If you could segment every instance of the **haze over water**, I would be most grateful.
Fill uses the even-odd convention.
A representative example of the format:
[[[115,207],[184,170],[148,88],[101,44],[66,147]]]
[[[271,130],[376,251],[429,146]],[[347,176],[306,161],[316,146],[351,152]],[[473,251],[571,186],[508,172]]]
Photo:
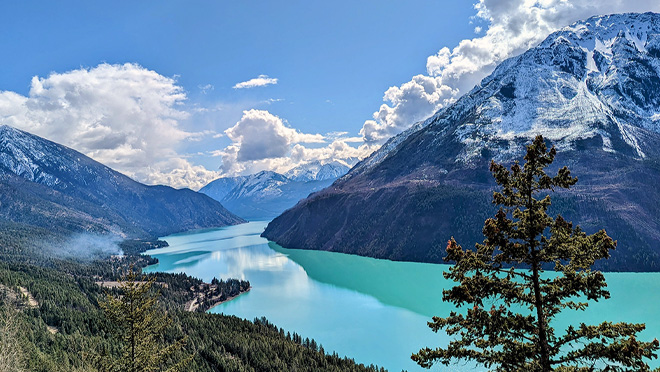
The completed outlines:
[[[163,237],[171,246],[146,252],[159,259],[159,264],[151,266],[146,271],[184,272],[208,282],[214,277],[221,279],[233,278],[250,280],[252,291],[213,308],[209,312],[229,314],[248,319],[264,316],[277,326],[317,341],[329,353],[334,352],[354,358],[357,362],[382,366],[392,371],[423,371],[410,358],[411,354],[426,346],[434,347],[447,344],[448,336],[434,333],[425,325],[434,315],[447,316],[454,307],[441,301],[441,291],[454,285],[441,276],[447,265],[441,265],[388,261],[330,252],[285,249],[259,236],[268,222],[251,222],[246,224],[216,229],[201,230]],[[587,311],[564,316],[557,322],[558,326],[581,321],[591,324],[606,321],[646,322],[647,328],[641,339],[649,340],[660,336],[660,273],[617,273],[606,275],[612,299],[591,304]],[[433,370],[468,371],[473,369],[463,364],[447,368],[436,366]]]

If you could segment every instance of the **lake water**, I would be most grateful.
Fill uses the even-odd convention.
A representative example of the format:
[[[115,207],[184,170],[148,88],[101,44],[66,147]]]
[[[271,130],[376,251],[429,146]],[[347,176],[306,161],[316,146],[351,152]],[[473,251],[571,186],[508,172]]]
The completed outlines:
[[[171,246],[146,252],[159,259],[159,264],[151,266],[145,271],[184,272],[208,282],[214,277],[245,279],[250,281],[253,290],[233,300],[215,307],[209,312],[229,314],[248,319],[264,316],[279,327],[316,340],[327,351],[349,356],[362,363],[382,366],[392,371],[424,371],[410,360],[410,355],[423,347],[447,345],[447,335],[434,333],[425,325],[433,315],[446,316],[453,307],[441,301],[441,291],[454,285],[441,276],[447,265],[441,265],[388,261],[330,252],[285,249],[259,236],[268,222],[251,222],[246,224],[216,229],[200,230],[163,237]],[[606,320],[646,323],[647,327],[641,338],[647,341],[660,336],[660,274],[615,273],[606,275],[612,299],[591,304],[587,311],[562,317],[556,326],[583,321],[591,325]],[[457,365],[449,368],[437,366],[432,370],[455,371],[472,371],[468,366]]]

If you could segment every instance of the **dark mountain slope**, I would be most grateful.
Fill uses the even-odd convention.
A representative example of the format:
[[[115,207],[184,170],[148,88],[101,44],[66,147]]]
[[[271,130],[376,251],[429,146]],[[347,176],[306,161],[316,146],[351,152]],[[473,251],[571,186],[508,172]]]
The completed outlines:
[[[187,189],[179,190],[164,186],[145,186],[69,148],[7,126],[0,126],[0,216],[6,220],[62,231],[79,231],[106,232],[132,237],[159,236],[191,229],[229,225],[243,222],[243,220],[227,211],[221,204],[206,196]]]

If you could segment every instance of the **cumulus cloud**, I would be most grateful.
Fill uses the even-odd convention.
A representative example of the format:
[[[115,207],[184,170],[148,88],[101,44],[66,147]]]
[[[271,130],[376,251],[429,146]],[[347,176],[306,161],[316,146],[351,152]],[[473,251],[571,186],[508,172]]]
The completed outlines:
[[[400,86],[388,88],[383,98],[385,102],[373,116],[373,120],[366,121],[360,133],[367,143],[381,143],[388,138],[406,129],[416,122],[429,116],[467,92],[492,71],[497,64],[536,45],[551,33],[574,22],[594,15],[614,13],[633,12],[660,11],[660,3],[655,0],[622,1],[618,0],[603,0],[596,2],[589,0],[480,0],[475,5],[475,20],[488,24],[485,30],[480,26],[475,27],[475,33],[482,33],[482,36],[463,40],[452,49],[444,46],[434,55],[428,57],[426,65],[427,75],[418,75]]]
[[[291,150],[290,162],[286,164],[287,170],[301,164],[317,160],[323,163],[334,160],[345,163],[347,165],[352,166],[358,161],[369,155],[380,146],[374,145],[362,144],[356,147],[349,145],[350,140],[344,139],[336,139],[326,146],[317,148],[308,148],[299,144],[295,145]]]
[[[453,102],[458,92],[447,85],[443,85],[437,78],[421,75],[417,75],[410,81],[398,87],[391,87],[385,92],[384,100],[390,102],[391,106],[383,103],[378,111],[373,114],[374,120],[367,120],[360,132],[366,142],[371,143],[382,142],[392,136],[406,129],[412,124],[429,116],[440,107]]]
[[[287,153],[291,144],[296,143],[321,143],[325,140],[321,134],[304,134],[292,128],[285,126],[282,119],[264,110],[251,109],[253,110],[244,111],[243,117],[232,127],[226,130],[225,133],[237,146],[236,155],[238,161],[243,161],[260,160],[270,158],[282,157]]]
[[[155,184],[168,185],[177,188],[189,188],[193,190],[198,190],[207,184],[223,175],[220,171],[214,170],[209,170],[204,166],[192,164],[184,158],[176,157],[155,164],[138,171],[136,175],[143,182],[149,184]]]
[[[174,79],[164,76],[135,64],[112,65],[102,64],[90,69],[83,68],[63,73],[53,73],[45,78],[33,77],[27,97],[7,90],[0,92],[0,123],[11,125],[76,149],[98,161],[143,182],[147,182],[154,177],[148,173],[171,172],[184,162],[176,152],[176,148],[183,140],[195,140],[215,132],[189,133],[180,128],[179,123],[190,116],[182,107],[187,95]],[[183,186],[179,183],[167,183]]]
[[[233,126],[224,132],[233,143],[221,150],[212,151],[211,155],[221,157],[222,161],[221,169],[226,175],[243,174],[248,174],[264,170],[283,172],[300,164],[316,160],[327,162],[334,160],[344,161],[348,160],[353,163],[352,159],[362,159],[375,150],[374,146],[363,145],[357,147],[347,144],[351,142],[356,142],[355,138],[345,137],[345,133],[338,133],[334,132],[326,136],[318,134],[307,134],[286,126],[283,119],[264,110],[251,109],[243,112],[243,117]]]
[[[264,86],[277,84],[278,80],[277,78],[271,78],[266,75],[260,75],[256,78],[250,79],[250,80],[238,83],[233,86],[234,89],[244,89]]]

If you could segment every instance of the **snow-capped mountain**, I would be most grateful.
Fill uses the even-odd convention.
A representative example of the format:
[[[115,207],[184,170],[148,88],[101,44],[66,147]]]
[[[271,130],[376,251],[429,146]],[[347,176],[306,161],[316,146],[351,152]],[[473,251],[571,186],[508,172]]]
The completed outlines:
[[[0,127],[0,214],[5,220],[64,231],[88,231],[103,232],[132,237],[160,236],[189,229],[219,226],[239,223],[244,221],[227,211],[216,201],[187,189],[179,190],[164,186],[145,186],[103,165],[72,149],[5,125]]]
[[[321,190],[329,185],[348,171],[348,166],[338,163],[319,164],[318,162],[292,169],[285,175],[270,171],[262,171],[253,175],[221,178],[211,182],[198,191],[219,201],[232,212],[244,218],[254,220],[273,218],[312,193]]]
[[[233,188],[223,199],[228,200],[245,199],[243,198],[261,199],[277,197],[282,195],[281,187],[291,181],[285,176],[275,172],[269,171],[262,171],[255,174],[251,175],[245,177],[242,182],[238,183],[237,187]]]
[[[392,139],[329,188],[312,196],[273,221],[264,235],[287,247],[333,250],[395,259],[436,262],[442,257],[445,242],[452,234],[468,245],[480,240],[483,220],[493,212],[490,195],[493,185],[486,166],[490,159],[507,163],[521,158],[527,143],[540,133],[558,148],[557,165],[568,165],[581,180],[573,191],[556,195],[555,208],[587,229],[605,227],[620,241],[616,256],[608,262],[620,269],[648,269],[660,265],[660,175],[658,164],[660,157],[660,14],[644,13],[593,17],[576,23],[550,35],[538,46],[503,62],[475,88],[456,102]]]
[[[347,164],[343,164],[337,161],[334,161],[323,164],[317,160],[299,166],[287,171],[284,175],[290,179],[298,182],[317,181],[336,179],[347,173],[350,168]]]
[[[470,123],[464,123],[451,133],[465,146],[458,159],[468,162],[486,148],[497,153],[502,160],[520,155],[522,148],[520,139],[527,141],[538,133],[553,141],[559,150],[574,149],[576,141],[593,138],[602,142],[603,151],[623,153],[639,158],[645,157],[647,151],[656,151],[646,138],[660,133],[660,18],[655,13],[617,15],[591,18],[553,34],[537,47],[500,65],[492,75],[481,83],[457,108],[466,107],[476,108],[480,120]],[[440,119],[441,113],[435,126],[449,126],[449,121]]]
[[[238,185],[242,183],[246,178],[246,176],[237,176],[233,177],[227,177],[219,178],[209,183],[200,189],[199,192],[207,195],[215,200],[220,201],[234,189]]]
[[[519,157],[527,143],[538,133],[552,141],[559,150],[574,149],[575,143],[587,139],[598,139],[605,151],[629,154],[640,158],[645,156],[644,147],[648,151],[656,151],[653,143],[648,143],[648,137],[660,132],[660,15],[653,13],[638,14],[619,14],[594,17],[574,24],[552,34],[537,47],[501,63],[492,74],[457,102],[391,139],[379,150],[359,164],[353,172],[373,168],[410,135],[430,125],[441,136],[452,136],[463,146],[462,150],[454,159],[466,163],[478,158],[483,150],[494,153],[499,162]]]

